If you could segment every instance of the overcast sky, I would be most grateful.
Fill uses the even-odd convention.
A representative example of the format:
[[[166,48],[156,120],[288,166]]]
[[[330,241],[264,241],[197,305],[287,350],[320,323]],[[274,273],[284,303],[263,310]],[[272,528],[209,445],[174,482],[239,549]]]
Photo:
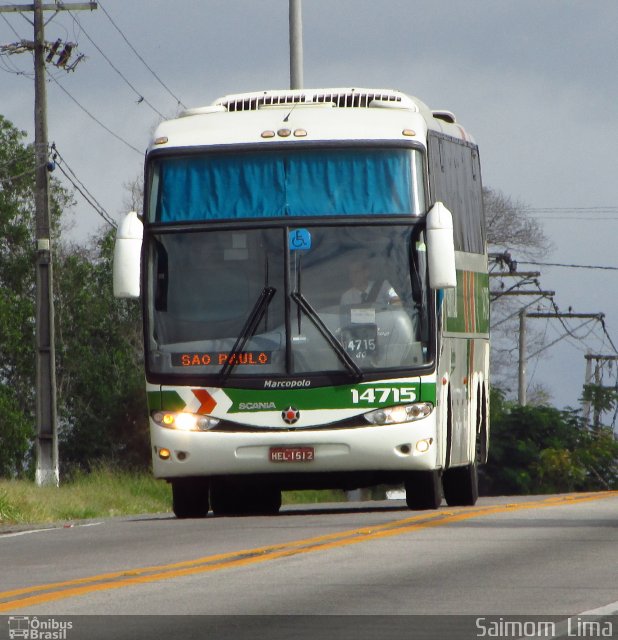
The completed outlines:
[[[452,110],[480,145],[484,184],[528,205],[555,246],[544,262],[617,267],[618,189],[615,154],[618,138],[618,1],[605,0],[304,0],[302,7],[304,38],[304,83],[305,87],[350,86],[398,89],[420,98],[432,107]],[[49,140],[55,142],[68,170],[72,170],[112,218],[120,218],[127,196],[124,184],[139,176],[150,132],[161,118],[175,115],[181,106],[202,106],[227,93],[289,87],[288,0],[102,0],[97,11],[59,12],[46,26],[46,39],[75,42],[84,58],[71,73],[48,67]],[[597,323],[578,329],[579,322],[568,321],[574,335],[557,343],[527,364],[530,384],[545,384],[557,406],[577,406],[584,378],[586,350],[603,354],[615,353]],[[618,346],[618,271],[524,265],[520,268],[541,270],[541,287],[555,290],[558,306],[580,312],[604,312],[610,338]],[[33,138],[33,91],[31,54],[0,55],[0,113]],[[32,26],[20,15],[1,13],[0,46],[32,37]],[[78,194],[73,239],[84,240],[104,222]],[[566,332],[557,321],[530,320],[550,344]],[[604,383],[615,384],[616,376],[606,371]]]

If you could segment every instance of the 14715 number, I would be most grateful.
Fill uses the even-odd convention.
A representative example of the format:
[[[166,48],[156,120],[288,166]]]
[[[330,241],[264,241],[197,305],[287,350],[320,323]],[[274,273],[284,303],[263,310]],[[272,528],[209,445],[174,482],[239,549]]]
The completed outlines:
[[[372,404],[384,404],[388,402],[414,402],[416,399],[416,391],[414,388],[384,387],[367,387],[362,392],[358,389],[351,389],[352,399],[352,404],[359,404],[363,403]]]

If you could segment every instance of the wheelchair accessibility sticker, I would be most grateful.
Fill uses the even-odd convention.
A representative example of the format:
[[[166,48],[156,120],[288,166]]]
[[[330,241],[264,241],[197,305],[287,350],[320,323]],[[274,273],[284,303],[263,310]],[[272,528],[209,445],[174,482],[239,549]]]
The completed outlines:
[[[311,235],[308,229],[296,229],[289,231],[288,240],[289,249],[292,251],[305,250],[309,250],[311,247]]]

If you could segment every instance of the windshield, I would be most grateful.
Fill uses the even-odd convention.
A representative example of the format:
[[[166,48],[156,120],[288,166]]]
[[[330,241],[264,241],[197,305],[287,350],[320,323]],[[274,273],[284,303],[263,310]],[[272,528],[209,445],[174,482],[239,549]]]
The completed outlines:
[[[159,158],[153,161],[151,172],[149,219],[154,222],[188,222],[201,220],[326,215],[419,215],[424,213],[422,155],[419,150],[407,148],[365,148],[313,148],[210,153]]]
[[[243,378],[295,376],[309,377],[339,374],[356,380],[379,372],[416,368],[429,361],[424,239],[415,225],[386,222],[379,225],[342,224],[328,225],[313,223],[303,227],[280,224],[257,228],[203,228],[185,231],[160,229],[148,237],[147,350],[149,372],[160,375],[192,376],[231,386]]]

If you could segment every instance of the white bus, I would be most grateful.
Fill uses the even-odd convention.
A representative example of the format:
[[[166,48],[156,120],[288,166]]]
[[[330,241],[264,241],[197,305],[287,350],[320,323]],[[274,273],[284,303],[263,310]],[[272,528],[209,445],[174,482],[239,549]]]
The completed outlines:
[[[489,297],[478,147],[449,111],[432,111],[417,99],[395,91],[356,89],[267,91],[227,96],[206,107],[191,109],[158,126],[146,155],[144,215],[129,214],[119,227],[114,262],[115,295],[143,299],[146,378],[154,475],[171,483],[176,517],[205,517],[210,509],[216,514],[277,513],[283,490],[314,488],[352,489],[377,485],[403,485],[410,509],[436,509],[444,496],[448,505],[473,505],[478,497],[477,465],[486,461],[488,440]]]

